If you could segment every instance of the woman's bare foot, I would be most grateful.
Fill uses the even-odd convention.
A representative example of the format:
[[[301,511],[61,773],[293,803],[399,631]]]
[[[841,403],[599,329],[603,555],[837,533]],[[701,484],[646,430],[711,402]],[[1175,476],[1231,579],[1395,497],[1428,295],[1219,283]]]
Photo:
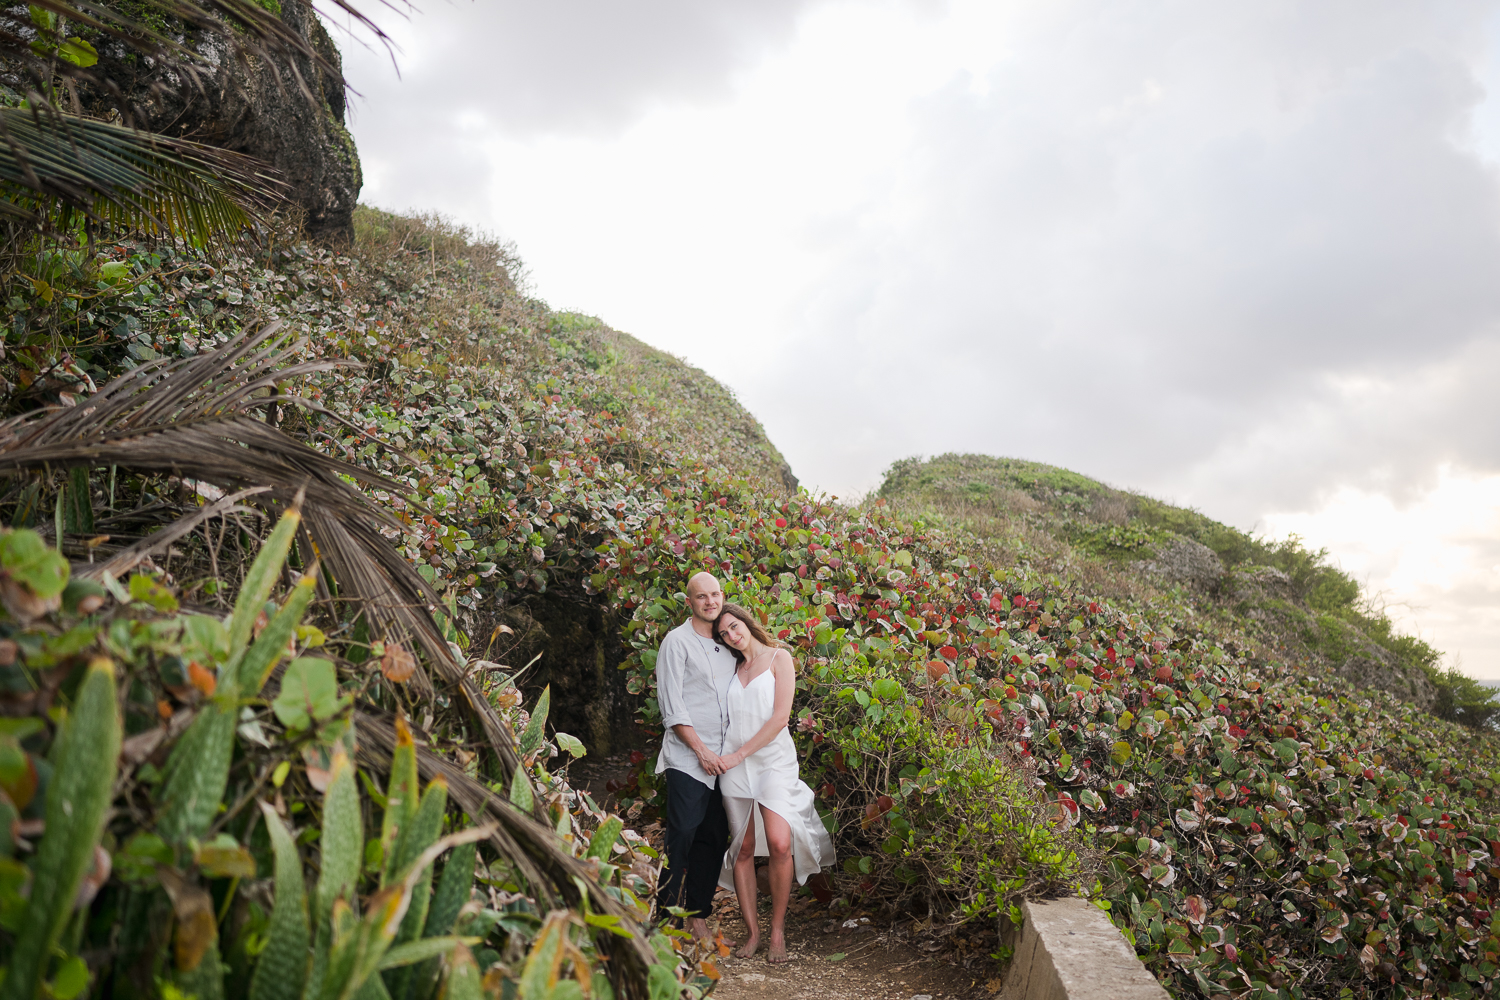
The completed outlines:
[[[758,951],[759,943],[759,938],[758,931],[753,931],[748,938],[744,945],[734,952],[737,958],[750,958]]]
[[[789,956],[787,952],[784,937],[773,933],[769,947],[767,961],[772,964],[781,964],[789,961]]]

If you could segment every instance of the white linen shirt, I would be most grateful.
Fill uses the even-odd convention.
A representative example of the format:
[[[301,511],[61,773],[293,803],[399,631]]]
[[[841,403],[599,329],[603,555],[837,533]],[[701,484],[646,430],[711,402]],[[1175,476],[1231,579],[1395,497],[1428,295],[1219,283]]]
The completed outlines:
[[[655,773],[672,768],[690,775],[712,789],[718,779],[704,770],[696,754],[673,730],[674,725],[691,725],[704,745],[713,752],[723,754],[727,727],[728,685],[734,681],[737,664],[727,644],[698,636],[690,618],[665,636],[659,649],[655,666],[658,701],[665,731]]]

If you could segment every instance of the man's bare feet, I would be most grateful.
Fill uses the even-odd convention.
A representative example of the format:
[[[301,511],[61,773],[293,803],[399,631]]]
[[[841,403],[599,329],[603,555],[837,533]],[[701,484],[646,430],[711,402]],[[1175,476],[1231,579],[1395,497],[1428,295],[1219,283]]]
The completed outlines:
[[[694,917],[689,920],[687,928],[697,943],[701,946],[708,946],[712,944],[712,935],[704,917]]]
[[[753,930],[750,935],[745,944],[735,951],[736,958],[750,958],[758,951],[759,943],[759,937],[758,930]]]
[[[787,952],[784,936],[773,934],[769,945],[767,961],[772,964],[781,964],[789,961],[789,956]]]

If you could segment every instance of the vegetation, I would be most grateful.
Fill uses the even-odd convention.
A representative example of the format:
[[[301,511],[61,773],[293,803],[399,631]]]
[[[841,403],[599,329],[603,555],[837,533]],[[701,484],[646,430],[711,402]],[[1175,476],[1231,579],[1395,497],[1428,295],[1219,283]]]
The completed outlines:
[[[310,249],[281,229],[257,245],[216,252],[118,238],[18,250],[6,292],[7,468],[6,602],[4,792],[20,818],[0,908],[3,989],[30,976],[54,995],[268,991],[257,965],[301,954],[331,992],[427,996],[432,988],[516,996],[668,996],[705,989],[715,972],[679,938],[640,924],[657,874],[649,846],[627,826],[648,818],[656,789],[643,766],[614,817],[567,784],[567,764],[586,743],[547,725],[559,706],[517,672],[520,614],[560,595],[579,615],[600,613],[625,642],[619,690],[653,726],[652,657],[663,628],[681,619],[686,575],[709,567],[798,654],[795,738],[841,857],[831,907],[901,921],[966,953],[1005,954],[994,930],[1024,896],[1083,891],[1107,910],[1174,994],[1273,997],[1475,996],[1498,971],[1499,763],[1478,702],[1432,702],[1461,725],[1337,676],[1345,660],[1366,658],[1444,682],[1431,649],[1396,632],[1318,552],[1252,539],[1203,517],[1042,465],[968,457],[897,463],[878,497],[850,506],[792,491],[780,455],[722,386],[599,322],[528,300],[514,251],[436,218],[406,219],[364,209],[351,254]],[[87,459],[89,427],[112,420],[110,379],[130,369],[141,408],[179,373],[240,370],[224,412],[182,397],[266,479],[213,471],[200,448],[169,468],[121,453]],[[48,818],[74,719],[97,712],[105,688],[115,691],[124,749],[101,830]],[[51,900],[79,899],[35,973],[16,965],[23,911],[49,883]],[[252,679],[232,663],[234,638],[255,609],[269,651]],[[1204,577],[1173,577],[1161,551],[1201,544],[1221,567]],[[401,613],[376,601],[370,565],[406,589]],[[212,782],[178,765],[214,746]],[[66,462],[25,452],[50,441],[74,449]],[[303,523],[279,536],[270,529],[295,506]],[[324,492],[273,469],[272,455]],[[64,892],[77,871],[93,895]],[[74,432],[24,439],[41,424]],[[158,930],[139,941],[114,926]]]

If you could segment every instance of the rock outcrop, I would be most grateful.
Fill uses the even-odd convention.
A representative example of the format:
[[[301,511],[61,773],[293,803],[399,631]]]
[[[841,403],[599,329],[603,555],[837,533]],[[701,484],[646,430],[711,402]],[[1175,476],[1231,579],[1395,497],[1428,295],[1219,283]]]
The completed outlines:
[[[147,130],[191,139],[254,156],[272,165],[289,186],[288,199],[302,210],[307,234],[321,243],[336,245],[353,240],[352,216],[362,184],[361,166],[353,140],[345,126],[345,93],[340,74],[321,70],[310,60],[298,60],[305,91],[285,68],[280,72],[263,58],[238,59],[222,36],[205,34],[187,38],[186,42],[206,58],[212,68],[194,86],[169,73],[144,67],[135,79],[119,81],[136,113],[136,123]],[[311,7],[303,0],[283,0],[278,15],[335,69],[341,68],[341,54]]]
[[[1204,590],[1212,589],[1224,575],[1225,567],[1216,553],[1207,546],[1188,538],[1177,536],[1160,546],[1151,560],[1132,564],[1132,569],[1176,583],[1185,584]]]

